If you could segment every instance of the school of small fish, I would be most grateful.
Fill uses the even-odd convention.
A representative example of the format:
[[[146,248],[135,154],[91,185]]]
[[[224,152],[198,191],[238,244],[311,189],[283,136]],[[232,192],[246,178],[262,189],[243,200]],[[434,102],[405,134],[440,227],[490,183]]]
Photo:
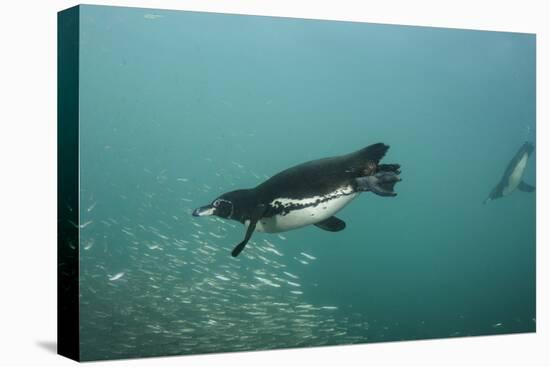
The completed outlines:
[[[170,171],[144,168],[155,191],[142,190],[138,195],[123,191],[116,203],[106,203],[96,192],[82,209],[80,224],[71,223],[80,230],[80,307],[81,352],[83,359],[105,359],[271,349],[282,348],[350,344],[391,339],[388,335],[393,325],[382,324],[376,320],[368,320],[361,312],[351,312],[348,305],[340,305],[336,296],[330,304],[310,295],[310,280],[314,274],[313,266],[321,260],[312,251],[282,235],[255,237],[238,259],[229,255],[233,245],[241,239],[243,232],[238,223],[212,217],[196,220],[190,215],[197,196],[211,197],[225,188],[191,184],[194,180],[184,177],[171,178]],[[232,171],[216,172],[230,182],[235,179],[234,172],[247,170],[244,165],[232,161]],[[116,216],[101,216],[108,205],[121,207]],[[493,323],[492,329],[504,330],[502,323]],[[449,336],[463,335],[457,331]]]
[[[90,195],[90,201],[81,212],[81,225],[72,224],[80,229],[81,246],[80,281],[81,348],[84,359],[99,359],[250,350],[365,342],[368,323],[359,316],[339,315],[337,305],[310,302],[300,279],[309,272],[305,266],[318,259],[306,251],[293,250],[297,263],[284,252],[291,245],[283,235],[257,239],[251,242],[245,253],[237,260],[229,255],[233,244],[242,235],[239,224],[213,217],[200,221],[190,216],[194,203],[193,197],[221,189],[203,185],[195,188],[190,179],[185,177],[171,178],[168,169],[157,170],[146,168],[142,171],[149,175],[159,192],[142,192],[138,199],[126,192],[120,195],[120,205],[137,205],[122,216],[100,217],[95,207],[107,207],[98,195]],[[177,212],[170,212],[159,203],[162,189],[179,199]],[[233,168],[240,171],[246,169],[244,165],[233,161]],[[169,186],[171,182],[182,191],[177,192]]]

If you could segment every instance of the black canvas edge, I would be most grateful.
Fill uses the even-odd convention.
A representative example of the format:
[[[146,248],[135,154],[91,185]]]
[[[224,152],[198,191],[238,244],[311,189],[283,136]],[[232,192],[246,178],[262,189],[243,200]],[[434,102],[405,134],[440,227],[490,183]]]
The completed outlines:
[[[57,113],[57,162],[58,166],[57,203],[57,353],[74,360],[80,361],[79,317],[79,134],[79,5],[59,12],[57,18],[57,40],[58,44],[57,57]]]

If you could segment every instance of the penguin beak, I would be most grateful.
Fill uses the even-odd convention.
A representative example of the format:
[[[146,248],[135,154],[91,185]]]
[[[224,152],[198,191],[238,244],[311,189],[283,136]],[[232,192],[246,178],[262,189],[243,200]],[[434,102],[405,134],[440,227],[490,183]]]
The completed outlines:
[[[192,214],[192,215],[196,217],[209,216],[214,214],[214,206],[210,205],[208,205],[195,209]]]

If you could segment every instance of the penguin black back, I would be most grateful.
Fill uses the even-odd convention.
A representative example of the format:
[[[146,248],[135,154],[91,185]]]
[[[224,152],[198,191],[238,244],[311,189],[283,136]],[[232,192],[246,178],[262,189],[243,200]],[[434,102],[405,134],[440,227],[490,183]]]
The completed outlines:
[[[379,162],[384,156],[390,147],[382,143],[377,143],[352,153],[345,155],[314,160],[297,165],[283,171],[273,176],[255,188],[258,196],[262,201],[269,202],[278,197],[283,197],[299,199],[310,196],[314,193],[325,193],[334,191],[345,182],[358,177],[367,176],[375,171]]]

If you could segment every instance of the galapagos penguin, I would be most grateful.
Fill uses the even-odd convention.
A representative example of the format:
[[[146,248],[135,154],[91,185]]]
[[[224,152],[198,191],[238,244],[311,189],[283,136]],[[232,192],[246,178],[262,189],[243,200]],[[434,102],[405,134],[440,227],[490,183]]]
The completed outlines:
[[[241,222],[247,227],[245,238],[233,250],[231,254],[235,258],[244,248],[254,231],[273,233],[287,231],[313,224],[323,230],[334,232],[343,230],[346,225],[344,221],[333,216],[362,192],[370,191],[380,196],[391,197],[398,195],[394,192],[394,185],[401,180],[399,176],[400,164],[379,164],[389,148],[388,144],[378,143],[366,147],[350,154],[310,161],[287,169],[273,176],[254,188],[237,190],[222,194],[208,205],[197,208],[192,214],[198,217],[212,215]]]
[[[518,151],[509,163],[502,177],[499,182],[491,191],[484,203],[485,204],[492,200],[498,199],[511,194],[516,188],[524,192],[534,192],[536,188],[528,184],[523,181],[523,176],[528,159],[534,150],[534,146],[530,142],[525,142]]]

